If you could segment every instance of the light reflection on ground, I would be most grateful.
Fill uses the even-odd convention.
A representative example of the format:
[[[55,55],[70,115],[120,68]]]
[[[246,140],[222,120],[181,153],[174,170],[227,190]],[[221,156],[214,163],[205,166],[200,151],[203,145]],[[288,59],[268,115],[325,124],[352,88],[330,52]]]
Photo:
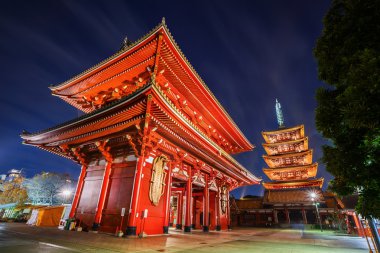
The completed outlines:
[[[342,252],[368,252],[366,241],[362,238],[347,236],[339,236],[330,231],[306,231],[303,236],[301,230],[295,229],[251,228],[241,228],[227,231],[204,233],[200,231],[194,231],[190,234],[185,234],[181,231],[171,230],[170,235],[150,236],[142,239],[118,238],[111,235],[81,232],[61,231],[55,228],[49,228],[31,227],[24,224],[10,223],[0,223],[0,252],[79,252],[182,252],[203,252],[207,253],[218,252],[275,252],[293,252],[297,253],[306,252],[332,252],[337,253]]]

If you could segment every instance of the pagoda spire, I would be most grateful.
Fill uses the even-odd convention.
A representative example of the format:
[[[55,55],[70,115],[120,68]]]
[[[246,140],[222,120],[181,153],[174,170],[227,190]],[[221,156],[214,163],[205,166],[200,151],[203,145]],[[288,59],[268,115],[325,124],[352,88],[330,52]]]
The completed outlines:
[[[277,121],[279,125],[279,128],[283,128],[285,127],[284,123],[284,119],[282,110],[281,105],[278,101],[276,97],[276,103],[275,107],[276,111]]]

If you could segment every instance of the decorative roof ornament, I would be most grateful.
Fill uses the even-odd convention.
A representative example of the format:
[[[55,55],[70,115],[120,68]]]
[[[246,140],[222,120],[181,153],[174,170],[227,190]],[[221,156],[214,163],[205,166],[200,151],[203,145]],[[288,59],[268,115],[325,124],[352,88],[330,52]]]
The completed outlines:
[[[128,39],[127,35],[124,39],[120,49],[119,50],[119,51],[124,49],[131,45],[133,43]]]
[[[164,24],[165,26],[166,22],[165,17],[162,17],[161,24]]]
[[[284,123],[284,119],[282,110],[281,105],[276,98],[276,103],[275,107],[276,111],[277,121],[279,125],[279,128],[283,128],[285,127]]]

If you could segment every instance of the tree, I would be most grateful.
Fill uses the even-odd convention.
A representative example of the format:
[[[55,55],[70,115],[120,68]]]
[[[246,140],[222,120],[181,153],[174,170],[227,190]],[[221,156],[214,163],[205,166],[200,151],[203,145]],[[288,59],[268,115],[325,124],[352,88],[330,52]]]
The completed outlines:
[[[380,218],[380,1],[376,0],[334,0],[324,19],[324,29],[321,36],[317,42],[314,52],[318,65],[319,78],[330,86],[317,89],[316,121],[317,129],[330,141],[328,145],[323,146],[323,160],[328,171],[335,177],[331,183],[331,189],[341,195],[348,195],[359,192],[359,202],[356,208],[365,217],[375,217]]]
[[[70,203],[73,195],[73,190],[75,190],[74,182],[70,179],[69,175],[51,172],[43,172],[36,175],[32,178],[28,180],[26,184],[30,201],[34,204],[45,204],[47,203],[51,205],[55,204]],[[68,196],[63,195],[66,191],[72,193]]]
[[[22,177],[17,177],[13,179],[14,180],[4,182],[2,185],[2,190],[0,193],[0,204],[17,203],[17,205],[21,205],[25,203],[28,198],[27,191],[25,187],[23,185],[24,178]]]

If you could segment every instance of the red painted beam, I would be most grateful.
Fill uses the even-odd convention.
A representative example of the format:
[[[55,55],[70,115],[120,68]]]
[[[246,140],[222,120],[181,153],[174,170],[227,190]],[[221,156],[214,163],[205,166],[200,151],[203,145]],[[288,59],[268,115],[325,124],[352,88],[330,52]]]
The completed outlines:
[[[99,198],[95,216],[93,228],[95,231],[99,227],[101,220],[103,210],[105,202],[107,191],[108,193],[108,189],[110,176],[112,164],[112,162],[108,161],[105,170]]]
[[[186,211],[185,222],[185,226],[184,231],[187,232],[191,232],[191,222],[192,204],[191,206],[192,200],[192,180],[191,176],[189,176],[186,187]],[[189,168],[188,171],[189,175],[191,175],[191,168]]]
[[[177,206],[177,220],[176,229],[182,229],[182,225],[183,211],[183,194],[181,191],[178,195]]]
[[[220,215],[221,215],[220,208],[220,187],[218,186],[217,188],[218,190],[216,194],[216,199],[215,197],[216,201],[215,205],[216,211],[216,230],[219,231],[221,230]]]
[[[80,176],[79,176],[74,198],[72,204],[71,210],[69,216],[70,218],[74,218],[78,205],[80,197],[82,192],[84,181],[84,179],[86,174],[87,166],[83,165],[82,164],[81,171]]]
[[[131,206],[129,212],[129,219],[126,234],[127,235],[135,236],[136,234],[136,229],[138,210],[137,210],[139,202],[139,197],[141,181],[143,167],[144,161],[144,156],[140,156],[138,159],[135,176],[134,180],[134,184],[132,196],[131,201]]]
[[[203,218],[203,231],[205,232],[209,232],[209,184],[208,176],[209,175],[205,174],[205,180],[204,195],[204,200],[203,207],[204,205]]]
[[[171,192],[172,178],[171,173],[172,169],[172,165],[171,164],[167,167],[169,167],[167,174],[166,191],[166,196],[164,208],[164,221],[163,230],[164,234],[168,234],[169,232],[169,222],[170,204]]]

